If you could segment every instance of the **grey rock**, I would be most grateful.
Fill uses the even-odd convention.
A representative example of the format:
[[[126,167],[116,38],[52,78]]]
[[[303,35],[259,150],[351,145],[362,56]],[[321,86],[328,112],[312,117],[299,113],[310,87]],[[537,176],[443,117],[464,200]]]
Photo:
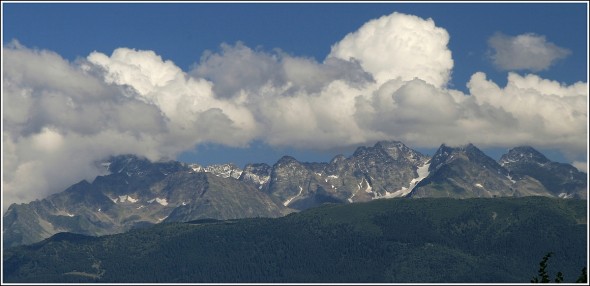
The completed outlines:
[[[468,144],[464,146],[452,147],[442,144],[432,158],[429,169],[429,174],[425,179],[418,183],[408,196],[413,198],[428,197],[446,197],[461,198],[484,197],[523,196],[537,195],[544,196],[553,196],[538,180],[528,176],[511,177],[509,171],[503,167],[472,144]]]
[[[510,172],[511,176],[516,177],[528,176],[536,179],[544,185],[553,195],[564,198],[576,198],[587,199],[588,190],[587,187],[587,173],[580,171],[569,164],[554,162],[545,157],[542,153],[529,146],[520,146],[512,149],[500,158],[499,163]]]

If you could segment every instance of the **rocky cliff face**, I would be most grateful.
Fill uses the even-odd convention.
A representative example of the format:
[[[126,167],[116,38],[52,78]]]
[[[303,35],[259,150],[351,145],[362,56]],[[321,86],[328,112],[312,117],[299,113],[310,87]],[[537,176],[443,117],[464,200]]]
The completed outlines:
[[[262,163],[256,163],[252,164],[247,164],[243,171],[238,179],[243,182],[250,184],[254,186],[260,190],[268,188],[269,181],[272,171],[272,167],[266,164]]]
[[[298,209],[304,209],[327,202],[340,203],[366,201],[381,198],[401,197],[407,194],[420,177],[419,168],[423,168],[428,163],[429,157],[409,148],[402,143],[397,141],[391,142],[382,141],[377,143],[372,147],[359,147],[352,156],[347,158],[341,155],[337,156],[329,163],[301,163],[290,157],[284,157],[273,166],[268,192],[280,202],[287,206]]]

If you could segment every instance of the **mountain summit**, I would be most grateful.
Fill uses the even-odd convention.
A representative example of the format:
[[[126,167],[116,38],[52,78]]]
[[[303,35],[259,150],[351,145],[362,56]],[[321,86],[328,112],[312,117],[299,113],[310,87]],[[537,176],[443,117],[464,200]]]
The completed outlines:
[[[423,197],[451,197],[460,198],[483,197],[522,196],[534,195],[551,196],[550,192],[537,180],[524,174],[518,177],[510,177],[510,172],[480,150],[472,144],[455,147],[450,147],[442,144],[433,157],[429,169],[429,175],[416,186],[409,196],[414,198]]]
[[[512,149],[506,154],[502,156],[499,162],[505,168],[515,177],[529,176],[541,182],[547,189],[553,195],[565,198],[580,198],[587,199],[587,174],[580,171],[571,165],[557,162],[552,162],[541,153],[530,146],[520,146]]]

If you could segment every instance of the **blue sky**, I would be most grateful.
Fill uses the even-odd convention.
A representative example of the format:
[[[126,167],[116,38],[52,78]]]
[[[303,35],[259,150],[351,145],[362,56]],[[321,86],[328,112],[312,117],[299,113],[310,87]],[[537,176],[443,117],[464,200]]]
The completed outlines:
[[[8,3],[4,5],[3,34],[3,44],[17,38],[24,45],[55,51],[68,60],[84,57],[94,50],[109,54],[116,48],[125,47],[155,51],[164,58],[171,60],[185,71],[199,60],[204,50],[217,50],[222,42],[233,44],[239,40],[252,47],[262,46],[265,50],[278,48],[294,55],[312,57],[322,61],[330,51],[330,46],[357,29],[367,21],[396,11],[433,19],[437,26],[443,27],[449,32],[451,39],[449,44],[455,63],[452,82],[455,88],[463,89],[472,73],[483,70],[501,86],[506,82],[505,72],[497,72],[484,55],[488,49],[487,40],[494,32],[502,32],[509,35],[536,33],[544,35],[553,42],[572,50],[572,55],[550,69],[538,74],[544,77],[567,83],[586,80],[587,68],[586,37],[579,37],[587,33],[586,8],[585,3],[501,3],[376,3],[372,4],[350,3],[277,3],[266,4],[204,3],[161,4],[157,3],[128,4],[91,3],[33,4]]]
[[[372,144],[379,139],[396,139],[430,155],[442,143],[467,143],[457,139],[464,131],[472,136],[466,139],[496,158],[515,145],[529,144],[544,152],[553,160],[586,163],[587,124],[578,119],[587,115],[578,102],[587,103],[587,94],[577,94],[588,85],[587,42],[587,3],[283,3],[126,3],[3,3],[2,30],[4,57],[13,59],[14,64],[4,65],[4,84],[15,89],[3,90],[5,104],[19,103],[29,109],[8,109],[3,131],[12,137],[15,148],[4,148],[4,158],[15,158],[11,163],[15,170],[29,161],[18,154],[35,154],[16,142],[50,140],[44,152],[64,150],[84,150],[82,138],[90,138],[93,143],[88,160],[107,153],[134,150],[150,158],[171,157],[205,165],[232,161],[241,166],[249,162],[275,163],[282,155],[291,155],[302,161],[327,161],[340,152],[350,156],[356,146]],[[388,76],[402,76],[404,87],[393,94],[398,105],[381,110],[377,101],[379,88],[385,89]],[[24,93],[41,94],[54,89],[57,100],[44,106],[17,101],[7,95]],[[103,101],[97,111],[92,108],[99,104],[70,93],[69,86],[87,84],[90,96],[98,78]],[[419,33],[425,37],[407,50],[394,39],[385,43],[384,50],[374,49],[390,32],[402,40]],[[193,79],[206,79],[213,85],[213,92],[201,98],[212,104],[205,109],[193,95],[207,89],[207,84],[180,80],[182,73]],[[395,30],[395,23],[381,29],[367,22],[384,16],[417,31]],[[421,48],[421,41],[425,41],[423,58],[441,56],[439,61],[425,64],[406,56]],[[130,66],[149,63],[151,85],[146,85]],[[49,83],[34,82],[55,73],[46,69],[54,65],[67,74]],[[290,116],[301,104],[309,114],[301,116],[301,124],[309,127],[298,129]],[[342,110],[318,109],[316,103],[339,104],[333,90],[343,98]],[[173,97],[172,88],[189,91],[174,105],[164,99]],[[178,86],[156,83],[155,75],[179,80]],[[376,114],[364,118],[359,111],[360,101],[367,99],[366,108]],[[99,112],[93,124],[84,125],[89,110]],[[77,108],[87,113],[61,109],[57,99]],[[508,105],[500,96],[519,98],[518,107]],[[189,124],[209,121],[216,123],[207,129]],[[182,101],[191,100],[196,107],[184,111]],[[351,108],[356,108],[354,119],[341,115]],[[407,90],[426,94],[422,97],[406,97]],[[476,105],[462,101],[462,97],[478,97]],[[235,83],[250,87],[240,96]],[[510,73],[517,90],[506,88]],[[139,94],[128,96],[126,86],[133,86]],[[495,83],[500,89],[492,93],[486,82]],[[464,93],[457,102],[449,103],[455,93]],[[375,28],[382,38],[366,37]],[[529,83],[538,96],[521,87]],[[383,58],[371,64],[372,52]],[[546,93],[558,93],[560,98],[542,97]],[[274,77],[271,86],[265,85],[265,77]],[[353,32],[358,36],[344,41],[345,36]],[[120,134],[111,138],[104,135],[108,131]],[[289,81],[296,82],[293,90],[286,88]],[[344,79],[349,82],[343,87],[335,83]],[[270,89],[268,98],[258,95]],[[178,139],[190,142],[178,147]],[[426,81],[409,83],[413,77]],[[471,79],[478,71],[486,75]],[[122,101],[133,105],[110,105]],[[57,57],[51,57],[39,51],[54,53]],[[338,58],[333,62],[327,62],[327,56]],[[432,18],[435,27],[429,26],[428,18]],[[441,127],[430,128],[434,123],[441,123]],[[550,88],[543,80],[554,82]],[[518,132],[508,131],[512,125]]]

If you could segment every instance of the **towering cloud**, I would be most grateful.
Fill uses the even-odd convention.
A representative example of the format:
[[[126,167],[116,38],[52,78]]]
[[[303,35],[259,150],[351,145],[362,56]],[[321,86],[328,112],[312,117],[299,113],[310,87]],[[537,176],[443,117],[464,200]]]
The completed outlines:
[[[432,19],[425,20],[416,16],[396,13],[369,21],[361,27],[358,31],[348,34],[344,39],[332,46],[330,56],[341,58],[347,60],[351,58],[357,59],[363,68],[374,76],[380,84],[392,79],[399,77],[403,80],[411,80],[415,78],[419,78],[437,87],[443,87],[450,78],[453,65],[451,52],[448,48],[449,36],[446,30],[436,26]]]
[[[398,13],[394,13],[369,22],[334,45],[324,61],[290,55],[277,50],[270,52],[252,49],[240,43],[233,45],[223,44],[219,52],[207,52],[191,71],[184,71],[170,61],[162,58],[154,52],[120,48],[109,55],[93,51],[87,58],[70,63],[51,51],[30,49],[15,42],[4,47],[3,124],[4,171],[3,184],[4,210],[12,202],[26,202],[59,191],[82,179],[92,180],[99,172],[94,163],[110,155],[133,153],[146,156],[153,160],[171,158],[204,142],[211,142],[232,146],[246,146],[253,140],[260,140],[270,145],[322,149],[360,144],[383,139],[397,139],[416,147],[437,147],[440,143],[459,144],[470,142],[482,147],[511,147],[522,144],[554,148],[570,154],[586,154],[588,83],[578,83],[568,86],[533,75],[523,76],[510,72],[506,87],[500,87],[480,72],[474,74],[468,84],[469,94],[447,88],[453,62],[447,46],[449,34],[432,21]]]

